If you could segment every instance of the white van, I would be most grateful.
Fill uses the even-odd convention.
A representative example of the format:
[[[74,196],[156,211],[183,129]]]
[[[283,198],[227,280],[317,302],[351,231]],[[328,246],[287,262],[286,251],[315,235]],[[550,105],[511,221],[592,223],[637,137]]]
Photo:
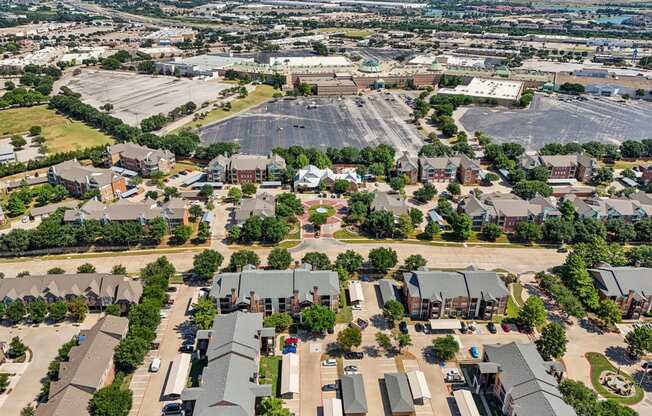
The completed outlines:
[[[160,358],[156,357],[152,360],[152,361],[149,367],[149,371],[152,372],[158,372],[160,368],[161,364],[161,362]]]

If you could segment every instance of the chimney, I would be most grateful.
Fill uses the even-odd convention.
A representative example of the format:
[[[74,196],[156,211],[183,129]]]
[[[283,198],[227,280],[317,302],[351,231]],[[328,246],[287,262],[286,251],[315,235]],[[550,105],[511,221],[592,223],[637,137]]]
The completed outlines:
[[[319,286],[313,286],[313,304],[318,305],[316,304],[320,304],[319,300],[318,287]]]
[[[295,289],[294,288],[291,304],[292,302],[291,306],[293,311],[299,311],[300,307],[299,295],[299,291]]]
[[[236,289],[236,288],[231,288],[231,303],[234,307],[237,302]]]
[[[250,291],[250,312],[256,312],[258,311],[258,307],[257,300],[254,290]]]

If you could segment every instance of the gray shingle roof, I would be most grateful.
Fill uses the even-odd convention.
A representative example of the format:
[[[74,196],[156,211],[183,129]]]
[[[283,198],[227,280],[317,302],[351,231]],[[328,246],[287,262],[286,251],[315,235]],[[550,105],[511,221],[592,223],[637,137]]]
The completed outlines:
[[[616,267],[606,266],[589,269],[589,273],[591,274],[598,289],[607,296],[627,296],[630,292],[634,292],[639,297],[646,298],[652,295],[652,268],[624,267]]]
[[[235,211],[235,219],[236,223],[240,223],[244,222],[250,217],[255,215],[263,217],[270,217],[275,215],[275,196],[265,192],[264,192],[252,198],[246,198],[241,200],[240,205]]]
[[[495,272],[485,271],[466,270],[454,272],[436,271],[419,271],[404,273],[403,278],[410,296],[437,301],[459,297],[468,297],[488,300],[505,297],[509,293],[503,283]]]
[[[556,379],[548,371],[550,364],[543,361],[534,344],[522,344],[513,342],[505,345],[485,345],[484,350],[488,361],[497,364],[500,369],[500,381],[506,393],[512,397],[516,409],[526,409],[528,416],[576,416],[575,411],[563,401]]]
[[[415,408],[414,405],[410,388],[407,377],[405,373],[385,373],[384,376],[389,403],[392,413],[398,413],[413,412]]]
[[[374,194],[374,198],[370,207],[373,210],[379,211],[383,210],[388,211],[398,216],[409,214],[409,208],[405,199],[400,194],[394,193],[376,191]]]
[[[343,375],[340,380],[342,395],[342,401],[344,412],[345,414],[354,413],[366,413],[368,409],[366,398],[363,377],[359,374]]]

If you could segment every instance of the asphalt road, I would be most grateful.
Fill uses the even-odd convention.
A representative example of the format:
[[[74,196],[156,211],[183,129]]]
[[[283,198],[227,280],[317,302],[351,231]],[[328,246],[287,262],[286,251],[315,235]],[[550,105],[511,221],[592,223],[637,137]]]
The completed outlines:
[[[480,130],[486,133],[497,142],[515,141],[530,149],[537,149],[548,143],[564,143],[573,141],[584,142],[595,140],[616,144],[628,139],[641,139],[649,137],[649,128],[652,122],[652,103],[640,100],[631,100],[624,104],[603,97],[589,97],[588,102],[571,99],[564,101],[551,97],[536,95],[530,108],[524,110],[516,109],[481,107],[469,107],[459,120],[467,131],[473,132]]]

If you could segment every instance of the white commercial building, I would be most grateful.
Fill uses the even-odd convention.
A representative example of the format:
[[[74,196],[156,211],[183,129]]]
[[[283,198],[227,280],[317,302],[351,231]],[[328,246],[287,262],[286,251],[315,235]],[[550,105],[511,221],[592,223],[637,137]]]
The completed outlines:
[[[347,67],[353,65],[345,56],[306,56],[304,57],[274,57],[270,58],[270,65],[281,65],[291,67]]]
[[[466,95],[479,100],[494,100],[500,104],[511,104],[515,102],[519,99],[523,89],[523,82],[519,81],[478,78],[477,78],[473,78],[469,84],[465,85],[459,85],[453,88],[440,88],[436,93],[443,95]]]

